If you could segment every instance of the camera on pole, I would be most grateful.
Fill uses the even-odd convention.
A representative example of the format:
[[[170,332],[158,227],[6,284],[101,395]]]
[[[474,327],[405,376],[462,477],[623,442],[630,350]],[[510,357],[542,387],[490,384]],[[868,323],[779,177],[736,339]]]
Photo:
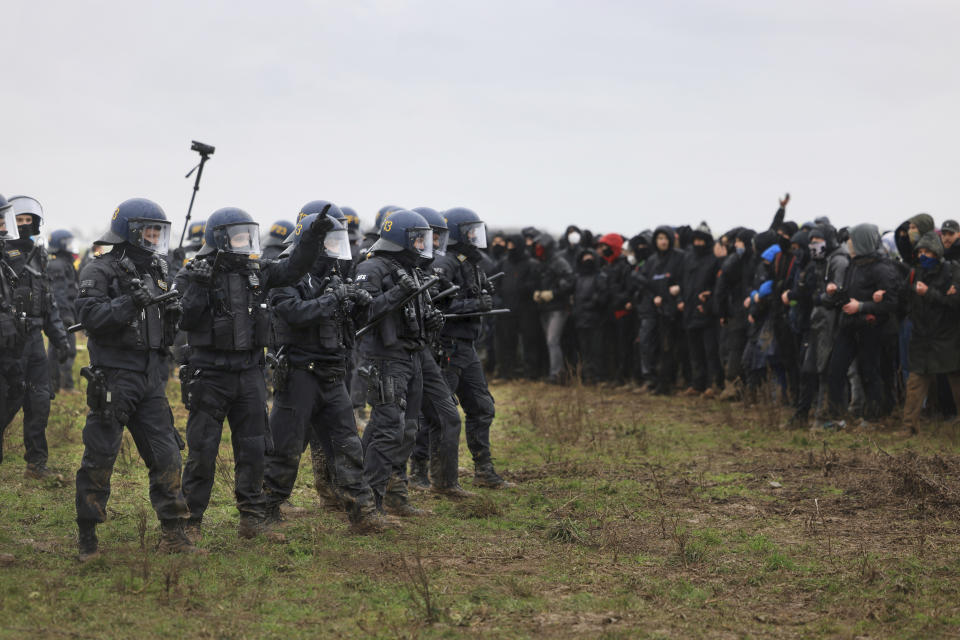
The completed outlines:
[[[196,171],[197,173],[189,206],[185,222],[178,247],[178,251],[181,251],[185,236],[191,217],[193,204],[198,190],[203,171],[204,165],[215,152],[215,147],[195,140],[193,140],[191,146],[191,150],[200,154],[200,160],[199,164],[192,168],[185,177],[188,178]]]

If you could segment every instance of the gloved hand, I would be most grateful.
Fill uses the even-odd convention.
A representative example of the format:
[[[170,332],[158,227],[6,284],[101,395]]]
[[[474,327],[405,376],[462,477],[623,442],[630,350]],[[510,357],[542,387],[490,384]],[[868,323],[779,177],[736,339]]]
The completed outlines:
[[[328,287],[325,291],[325,293],[329,293],[334,295],[339,303],[349,298],[349,293],[346,285],[342,284],[336,284]]]
[[[431,332],[437,332],[441,330],[445,322],[442,312],[437,309],[433,308],[424,315],[424,325],[427,330]]]
[[[325,207],[323,211],[313,222],[307,231],[309,234],[311,240],[320,240],[324,238],[327,232],[333,229],[334,225],[333,221],[326,215],[327,207]]]
[[[151,293],[143,286],[132,291],[130,295],[135,305],[140,308],[148,306],[152,299]]]
[[[538,303],[542,302],[541,301],[541,297],[543,292],[539,290],[535,290],[533,294],[533,300]]]
[[[65,338],[57,341],[54,346],[59,364],[65,363],[71,355],[71,349],[69,343]]]
[[[187,266],[187,275],[190,280],[201,286],[208,286],[212,280],[213,272],[212,264],[206,260],[194,260]]]
[[[482,291],[478,299],[478,307],[480,311],[490,311],[493,307],[493,300],[491,295],[485,291]]]
[[[183,314],[182,306],[178,298],[177,300],[172,300],[166,303],[164,307],[164,313],[167,319],[170,323],[175,325],[181,318]]]
[[[554,298],[554,292],[551,290],[545,290],[541,292],[540,300],[545,303],[551,302]]]
[[[414,279],[410,274],[403,272],[397,276],[397,285],[403,289],[406,294],[415,292],[418,288]]]
[[[363,307],[368,306],[372,301],[372,295],[364,289],[352,283],[346,284],[349,298],[353,301],[356,306]]]

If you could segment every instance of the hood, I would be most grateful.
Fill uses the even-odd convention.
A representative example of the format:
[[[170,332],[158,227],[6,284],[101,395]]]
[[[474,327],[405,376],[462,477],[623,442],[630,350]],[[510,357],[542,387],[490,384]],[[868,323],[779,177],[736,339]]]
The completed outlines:
[[[546,233],[542,233],[534,239],[534,247],[535,257],[539,260],[544,261],[550,258],[553,254],[556,248],[556,242],[552,236]]]
[[[866,223],[854,226],[850,230],[850,238],[855,256],[860,257],[874,254],[878,251],[880,244],[880,235],[877,225]]]
[[[772,245],[776,244],[778,236],[773,230],[768,230],[757,234],[754,238],[754,246],[757,253],[761,255]]]
[[[656,240],[658,235],[665,234],[669,240],[668,251],[674,247],[675,238],[674,235],[674,229],[666,225],[656,227],[650,244],[655,252],[657,250],[656,246],[657,244]]]
[[[609,246],[613,252],[611,256],[604,256],[604,259],[609,263],[611,263],[617,259],[622,253],[623,241],[623,237],[615,233],[610,233],[603,236],[599,239],[598,244],[603,244]]]
[[[908,222],[913,223],[919,231],[921,235],[934,231],[934,219],[928,214],[924,213],[920,213],[908,219]]]
[[[566,249],[570,247],[570,244],[567,237],[571,232],[577,232],[581,237],[578,246],[585,246],[582,229],[575,225],[569,225],[559,239],[558,243],[558,247],[562,249]]]
[[[591,249],[585,249],[578,252],[576,259],[576,269],[578,273],[588,274],[596,272],[600,265],[601,256],[599,256],[597,252]],[[593,257],[591,261],[585,260],[587,256]]]
[[[932,251],[936,255],[938,259],[942,259],[944,254],[945,249],[939,236],[934,231],[930,231],[923,234],[916,246],[918,250],[922,248]]]

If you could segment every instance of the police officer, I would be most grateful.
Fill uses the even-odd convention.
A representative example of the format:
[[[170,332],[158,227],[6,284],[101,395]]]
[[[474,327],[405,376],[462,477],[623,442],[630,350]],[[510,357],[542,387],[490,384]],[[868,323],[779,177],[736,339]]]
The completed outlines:
[[[310,446],[323,448],[334,485],[347,504],[350,521],[358,531],[382,531],[385,522],[376,507],[372,492],[363,475],[363,452],[345,382],[348,350],[344,332],[352,330],[352,325],[344,322],[345,317],[370,303],[371,295],[340,276],[337,260],[350,260],[350,245],[345,224],[330,215],[333,227],[325,236],[324,246],[309,273],[292,286],[274,289],[270,295],[277,360],[274,403],[270,418],[270,429],[273,445],[267,452],[264,476],[264,488],[269,519],[273,522],[283,521],[279,506],[290,496],[296,478],[307,432],[315,432]],[[314,213],[301,219],[299,225],[310,226],[321,214]],[[293,234],[289,241],[295,248],[304,234]]]
[[[75,239],[69,231],[61,229],[51,232],[49,244],[50,256],[48,268],[54,298],[57,304],[63,325],[68,327],[76,323],[75,304],[79,290],[77,273],[74,263],[76,252]],[[58,392],[61,388],[70,393],[74,390],[73,365],[76,353],[76,339],[74,333],[68,333],[69,357],[61,364],[55,347],[51,344],[48,352],[51,386],[52,391]]]
[[[445,353],[446,365],[444,373],[449,389],[455,394],[464,410],[467,443],[473,458],[475,471],[474,481],[477,486],[492,488],[508,488],[514,486],[497,475],[491,458],[489,432],[495,413],[494,399],[489,392],[475,344],[480,335],[482,323],[479,317],[447,320],[442,330],[440,341]],[[459,291],[446,302],[446,311],[452,314],[482,312],[492,309],[492,288],[482,270],[477,267],[481,260],[480,249],[486,248],[486,237],[484,224],[476,213],[466,208],[453,208],[444,213],[449,231],[448,252],[434,261],[433,270],[446,281],[461,287]]]
[[[6,252],[6,242],[18,237],[16,221],[12,205],[0,194],[0,418],[5,419],[11,406],[13,414],[22,403],[24,389],[21,360],[24,342],[24,324],[16,311],[14,295],[16,276],[12,268],[2,257]],[[0,428],[0,463],[3,456],[3,428]]]
[[[287,247],[284,242],[292,233],[294,229],[294,224],[288,220],[280,219],[272,223],[269,230],[264,239],[262,249],[262,258],[269,260],[277,260]]]
[[[410,211],[400,210],[392,213],[381,225],[379,239],[371,245],[369,257],[357,266],[357,284],[373,296],[368,311],[371,322],[380,321],[359,342],[360,372],[368,384],[368,401],[374,407],[363,434],[365,477],[374,492],[378,506],[399,516],[415,516],[424,513],[408,503],[406,466],[416,435],[423,391],[420,352],[427,343],[426,316],[428,310],[422,295],[415,295],[422,284],[415,268],[418,260],[432,256],[432,230],[422,215]]]
[[[170,344],[180,309],[178,302],[158,304],[153,299],[169,290],[165,258],[171,226],[161,208],[150,200],[135,198],[122,202],[114,212],[109,231],[96,243],[113,247],[81,270],[79,295],[76,306],[78,318],[87,333],[91,368],[86,370],[89,412],[83,432],[84,452],[76,478],[76,503],[80,559],[89,559],[98,553],[96,524],[105,521],[113,466],[121,446],[123,426],[127,427],[149,471],[151,501],[161,523],[161,552],[192,552],[197,551],[184,534],[183,523],[188,514],[180,480],[182,442],[173,424],[173,418],[160,377],[165,348]]]
[[[6,241],[2,258],[12,270],[14,307],[23,324],[25,339],[21,362],[21,374],[25,387],[22,399],[26,468],[25,477],[42,479],[60,476],[47,467],[48,452],[45,434],[50,408],[50,371],[42,333],[46,334],[57,353],[60,363],[66,362],[70,349],[57,306],[52,294],[47,267],[47,254],[32,238],[39,235],[43,212],[39,202],[28,196],[13,196],[9,201],[16,219],[18,237]],[[19,404],[8,404],[1,419],[4,431],[20,408]]]
[[[460,486],[458,476],[459,446],[461,426],[460,415],[438,361],[442,354],[439,342],[439,334],[443,324],[443,314],[432,309],[427,315],[427,328],[430,333],[430,343],[419,352],[423,384],[423,397],[421,421],[410,463],[410,479],[415,487],[429,488],[436,493],[458,499],[473,495]],[[433,259],[421,259],[420,267],[428,273],[432,270],[432,262],[436,257],[445,255],[449,232],[446,221],[442,214],[429,207],[417,207],[414,211],[422,215],[431,227],[433,234]],[[442,283],[434,291],[439,291],[447,283]]]
[[[269,289],[294,283],[307,273],[316,258],[319,241],[332,224],[326,216],[316,219],[307,229],[299,225],[293,233],[305,235],[287,260],[276,262],[255,259],[260,252],[258,226],[247,212],[230,206],[216,211],[207,220],[204,243],[196,258],[177,275],[176,288],[183,292],[181,329],[187,332],[187,364],[181,371],[182,394],[189,413],[187,428],[188,458],[183,471],[183,486],[190,512],[188,535],[198,540],[202,519],[210,498],[224,418],[230,423],[235,462],[235,496],[240,513],[239,536],[247,539],[270,531],[262,488],[266,431],[266,393],[263,374],[264,352],[271,323],[266,301]]]

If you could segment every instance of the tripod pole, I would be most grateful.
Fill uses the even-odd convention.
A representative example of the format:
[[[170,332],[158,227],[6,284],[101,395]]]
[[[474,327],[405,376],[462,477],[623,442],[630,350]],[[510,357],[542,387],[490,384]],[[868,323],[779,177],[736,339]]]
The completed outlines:
[[[199,165],[196,167],[197,173],[189,206],[188,211],[178,247],[178,248],[182,248],[183,243],[185,236],[191,217],[192,209],[199,186],[202,175],[205,162],[209,159],[209,155],[201,154],[201,159]],[[190,173],[186,175],[189,177]]]

